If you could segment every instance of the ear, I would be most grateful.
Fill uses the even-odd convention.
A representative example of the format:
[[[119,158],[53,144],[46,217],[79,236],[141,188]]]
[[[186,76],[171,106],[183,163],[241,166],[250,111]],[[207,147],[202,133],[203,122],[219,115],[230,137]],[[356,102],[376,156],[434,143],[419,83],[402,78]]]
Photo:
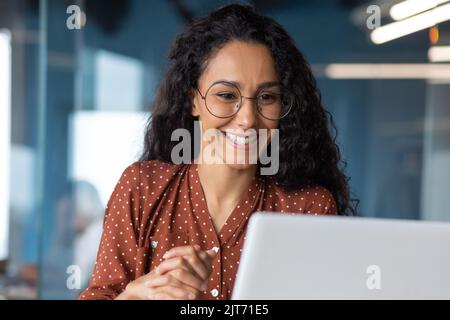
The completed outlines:
[[[192,116],[197,117],[201,116],[200,115],[199,100],[197,96],[196,91],[193,89],[192,89],[190,94],[191,104],[191,112]]]

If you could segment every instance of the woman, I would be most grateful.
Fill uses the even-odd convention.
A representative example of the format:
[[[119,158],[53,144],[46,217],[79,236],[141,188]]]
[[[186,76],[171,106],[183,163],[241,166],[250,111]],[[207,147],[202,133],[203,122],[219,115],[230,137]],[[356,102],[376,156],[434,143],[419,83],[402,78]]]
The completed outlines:
[[[230,4],[191,24],[176,40],[170,52],[171,65],[162,82],[149,124],[142,159],[125,170],[109,200],[105,215],[104,228],[96,265],[89,287],[79,297],[84,299],[230,299],[249,217],[256,211],[272,211],[296,214],[329,214],[352,215],[355,211],[350,201],[346,176],[341,171],[339,150],[329,132],[327,113],[321,105],[320,96],[309,66],[286,31],[272,19],[255,13],[251,7]],[[197,153],[185,149],[177,156],[179,142],[171,135],[180,128],[194,136],[200,127],[201,145]],[[260,160],[264,150],[269,151],[276,170],[269,175],[262,174],[262,161],[250,161],[255,152]]]

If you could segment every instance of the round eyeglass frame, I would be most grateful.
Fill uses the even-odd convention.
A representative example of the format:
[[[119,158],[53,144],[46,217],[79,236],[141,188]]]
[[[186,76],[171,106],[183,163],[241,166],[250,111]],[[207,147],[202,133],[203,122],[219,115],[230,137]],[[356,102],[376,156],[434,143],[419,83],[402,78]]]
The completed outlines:
[[[257,110],[258,113],[263,117],[268,120],[275,121],[280,120],[287,116],[290,112],[293,106],[293,103],[291,103],[288,109],[285,114],[281,117],[275,119],[266,117],[260,110],[261,109],[258,103],[258,96],[254,97],[249,97],[243,96],[241,92],[237,86],[232,83],[224,81],[218,81],[220,82],[215,82],[209,86],[204,96],[201,92],[198,87],[196,89],[205,103],[206,108],[210,114],[218,118],[227,119],[225,118],[230,118],[236,115],[240,110],[242,106],[243,102],[243,98],[245,98],[251,100],[256,100]],[[211,88],[216,85],[221,83],[230,86],[234,87],[239,93],[240,98],[240,102],[238,103],[238,107],[234,113],[228,116],[218,116],[213,113],[208,106],[206,102],[206,98]],[[285,87],[283,90],[286,91]]]

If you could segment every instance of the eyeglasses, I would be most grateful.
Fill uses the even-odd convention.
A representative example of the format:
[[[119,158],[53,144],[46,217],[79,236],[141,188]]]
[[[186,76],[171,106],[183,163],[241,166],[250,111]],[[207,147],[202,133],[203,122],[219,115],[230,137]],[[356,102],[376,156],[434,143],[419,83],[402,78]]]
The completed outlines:
[[[232,83],[224,81],[220,81],[212,84],[203,96],[198,87],[197,90],[204,101],[207,109],[212,115],[221,118],[229,118],[238,113],[243,103],[244,98],[252,100],[256,100],[258,113],[265,118],[269,120],[279,120],[286,116],[291,110],[294,100],[293,95],[289,93],[286,89],[280,86],[276,86],[265,89],[260,89],[256,97],[246,97],[242,95],[238,87]]]

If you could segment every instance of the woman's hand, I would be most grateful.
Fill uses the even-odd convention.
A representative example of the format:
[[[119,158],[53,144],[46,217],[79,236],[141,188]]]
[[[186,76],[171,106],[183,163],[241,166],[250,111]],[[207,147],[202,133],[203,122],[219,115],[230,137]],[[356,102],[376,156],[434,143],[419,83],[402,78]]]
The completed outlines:
[[[184,284],[192,287],[196,290],[195,294],[197,299],[198,294],[207,289],[208,280],[212,270],[212,259],[216,254],[218,250],[214,248],[206,251],[200,250],[200,246],[196,245],[192,246],[182,246],[173,248],[165,253],[163,257],[164,261],[156,268],[156,273],[163,275],[171,275]]]
[[[197,298],[200,292],[206,290],[207,286],[207,282],[212,268],[212,257],[216,255],[216,250],[212,249],[205,251],[200,250],[200,246],[187,246],[177,247],[167,251],[163,257],[165,260],[153,271],[129,283],[124,291],[115,299],[141,299],[145,300],[176,299],[193,299]]]
[[[184,282],[182,278],[177,276],[181,272],[175,270],[185,270],[204,282],[205,285],[206,285],[212,269],[212,258],[215,256],[217,249],[213,248],[209,250],[205,251],[200,250],[200,246],[195,245],[193,246],[182,246],[173,248],[165,253],[163,256],[164,261],[156,268],[156,273],[161,274],[170,273],[180,280]],[[199,290],[206,290],[206,286],[203,286]]]
[[[188,284],[182,282],[170,274],[157,274],[155,270],[143,276],[142,276],[128,284],[125,289],[120,295],[115,298],[118,300],[148,300],[179,299],[188,300],[195,299],[198,295],[199,291],[193,287],[201,286],[201,281],[184,271],[182,276]]]

